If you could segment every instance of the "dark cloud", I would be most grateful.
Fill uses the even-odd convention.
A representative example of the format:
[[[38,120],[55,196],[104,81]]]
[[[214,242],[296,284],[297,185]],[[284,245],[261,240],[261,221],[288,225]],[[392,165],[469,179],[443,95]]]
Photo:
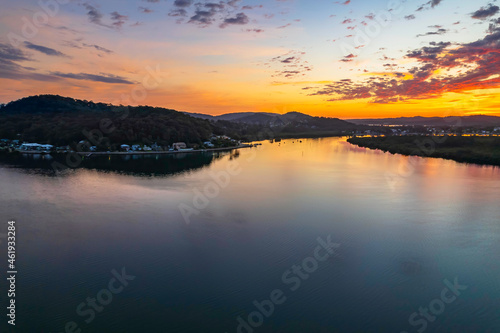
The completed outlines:
[[[51,74],[57,77],[72,79],[79,80],[84,80],[88,81],[101,82],[113,84],[134,84],[134,82],[128,80],[122,77],[110,74],[96,74],[78,73],[80,74],[70,73],[52,72]]]
[[[109,28],[120,29],[128,20],[128,16],[122,15],[116,11],[115,11],[110,14],[112,23],[111,24],[107,24],[103,22],[104,15],[96,8],[88,3],[83,4],[87,11],[87,15],[90,22],[101,26]]]
[[[409,20],[413,20],[417,17],[414,15],[409,15],[404,17],[406,18],[404,19]]]
[[[222,29],[223,28],[229,25],[244,25],[249,23],[249,19],[247,15],[243,13],[237,13],[235,17],[231,17],[224,19],[223,23],[220,25]]]
[[[65,79],[71,79],[101,82],[113,84],[132,84],[136,83],[122,77],[110,74],[90,74],[82,73],[78,74],[55,72],[47,73],[38,73],[36,68],[21,65],[19,62],[32,60],[21,50],[13,47],[7,44],[0,43],[0,78],[4,78],[18,80],[32,80],[46,82],[50,82],[59,81]]]
[[[128,16],[122,15],[117,12],[117,11],[115,11],[111,13],[111,17],[112,21],[113,21],[112,26],[118,28],[116,29],[120,29],[128,20]]]
[[[143,6],[139,7],[139,11],[141,11],[143,13],[148,14],[154,12],[154,11],[146,7],[141,7]]]
[[[485,19],[494,15],[498,13],[500,9],[499,7],[491,4],[489,4],[488,7],[483,7],[478,10],[472,14],[472,18],[477,19]]]
[[[415,37],[418,37],[432,35],[442,35],[448,32],[449,30],[442,28],[437,28],[437,30],[436,31],[428,32],[424,34],[420,34]]]
[[[198,4],[197,3],[197,7],[193,16],[192,15],[188,23],[193,23],[205,26],[214,23],[216,14],[220,12],[225,8],[224,3],[216,3],[208,2],[210,3]]]
[[[350,54],[344,57],[344,58],[339,61],[343,62],[352,62],[357,56],[353,54]]]
[[[26,61],[30,60],[28,56],[21,50],[17,48],[15,48],[9,44],[6,44],[0,43],[0,61]]]
[[[174,2],[174,6],[183,8],[191,6],[193,2],[193,0],[175,0]]]
[[[262,29],[257,28],[253,29],[246,29],[247,32],[252,32],[261,33],[265,31]]]
[[[289,57],[283,60],[281,60],[281,63],[291,63],[297,58],[295,57]]]
[[[193,0],[175,0],[172,8],[168,15],[174,17],[178,17],[177,23],[188,23],[195,24],[201,27],[206,27],[216,23],[220,28],[224,28],[230,25],[245,25],[249,23],[250,19],[244,11],[256,8],[263,8],[263,5],[259,5],[251,6],[247,5],[239,7],[240,0],[222,0],[218,2],[210,1],[196,2]],[[262,31],[261,29],[247,29],[250,30],[257,30]],[[239,9],[239,12],[234,12]]]
[[[114,52],[108,49],[95,44],[89,44],[83,43],[82,45],[85,47],[92,48],[96,49],[96,50],[104,52],[108,54],[114,53]]]
[[[51,48],[31,43],[32,42],[25,41],[24,44],[26,48],[37,51],[44,54],[51,56],[65,57],[69,57],[68,56],[61,52]]]
[[[441,0],[431,0],[420,6],[419,7],[416,11],[418,12],[423,10],[426,9],[430,9],[435,7],[441,3],[443,1]]]
[[[89,21],[95,24],[101,25],[105,26],[102,22],[103,15],[98,9],[87,3],[83,4],[87,11],[87,14]]]
[[[278,77],[293,78],[299,76],[304,76],[306,72],[311,71],[312,69],[308,62],[302,59],[306,52],[292,50],[286,54],[272,58],[269,64],[267,64],[269,68],[274,69],[274,73],[271,77]]]
[[[183,17],[187,16],[187,11],[184,9],[176,9],[178,10],[173,10],[167,15],[174,17]]]
[[[434,7],[438,5],[443,1],[441,0],[431,0],[431,7]]]
[[[32,80],[50,82],[60,80],[54,76],[37,73],[35,68],[23,66],[18,62],[28,61],[32,60],[21,49],[15,48],[10,45],[0,43],[0,78],[19,80]]]

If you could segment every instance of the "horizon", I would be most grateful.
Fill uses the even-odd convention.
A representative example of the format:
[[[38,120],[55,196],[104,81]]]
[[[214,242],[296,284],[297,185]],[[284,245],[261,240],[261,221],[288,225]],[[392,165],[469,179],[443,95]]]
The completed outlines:
[[[445,0],[417,1],[343,1],[312,4],[295,0],[266,2],[229,0],[217,3],[186,0],[166,1],[91,2],[80,3],[63,0],[52,0],[38,4],[25,0],[5,4],[0,21],[0,83],[4,88],[0,93],[0,102],[5,103],[32,95],[51,94],[115,104],[148,105],[211,115],[245,112],[269,112],[283,114],[295,110],[308,115],[346,119],[488,115],[499,116],[497,96],[500,91],[500,57],[496,51],[500,42],[500,8],[492,1],[480,1],[476,3],[456,3]]]
[[[264,114],[273,112],[258,111],[254,112],[251,111],[247,112],[234,112],[218,114],[210,115],[212,114],[194,112],[188,111],[182,111],[162,106],[148,105],[124,105],[127,107],[144,107],[163,108],[172,110],[183,113],[192,114],[197,114],[216,117],[221,116],[233,114],[244,113],[259,113]],[[443,117],[435,116],[425,116],[416,115],[412,116],[386,117],[360,118],[349,118],[327,117],[328,118],[335,118],[346,121],[351,120],[389,119],[404,118],[438,118],[453,117],[456,115],[441,116]],[[13,100],[3,104],[4,106],[10,103],[18,101],[25,98],[30,98],[42,96],[56,96],[64,98],[72,98],[78,101],[78,98],[68,97],[70,96],[52,95],[47,94],[45,95],[35,95],[23,97],[19,99]],[[274,112],[275,114],[284,115],[290,113],[298,113],[310,116],[317,117],[325,117],[320,115],[319,116],[315,116],[296,110],[292,110],[285,113],[278,113]],[[475,114],[473,115],[466,115],[461,117],[483,116],[492,117],[500,117],[500,115]],[[101,101],[87,100],[94,103],[107,103]]]

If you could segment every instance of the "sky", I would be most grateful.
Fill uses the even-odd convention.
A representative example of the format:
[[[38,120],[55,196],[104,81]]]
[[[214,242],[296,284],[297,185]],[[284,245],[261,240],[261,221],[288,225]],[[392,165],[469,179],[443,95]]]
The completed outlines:
[[[500,6],[496,0],[461,1],[453,0],[345,0],[338,1],[262,0],[110,0],[103,1],[43,0],[38,1],[16,0],[2,3],[0,18],[0,104],[31,95],[54,94],[99,102],[128,105],[152,105],[184,111],[217,115],[235,112],[273,112],[282,114],[297,111],[316,116],[345,118],[374,118],[407,116],[500,115]]]

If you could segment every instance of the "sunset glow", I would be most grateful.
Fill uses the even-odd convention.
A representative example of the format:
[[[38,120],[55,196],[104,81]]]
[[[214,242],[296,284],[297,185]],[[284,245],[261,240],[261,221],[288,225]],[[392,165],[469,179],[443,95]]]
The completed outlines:
[[[371,118],[409,116],[500,115],[498,94],[500,90],[500,8],[493,2],[481,0],[477,2],[442,0],[421,1],[354,0],[350,1],[248,0],[227,0],[219,2],[183,0],[81,1],[56,0],[38,1],[21,0],[2,4],[0,20],[0,103],[6,103],[29,95],[54,94],[105,103],[160,106],[178,110],[216,115],[233,112],[283,112],[298,111],[312,115],[345,118]]]

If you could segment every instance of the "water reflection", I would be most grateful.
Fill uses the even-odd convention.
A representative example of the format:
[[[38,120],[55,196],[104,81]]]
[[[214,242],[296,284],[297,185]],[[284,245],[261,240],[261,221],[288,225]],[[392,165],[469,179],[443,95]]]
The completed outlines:
[[[192,171],[201,169],[229,154],[231,159],[240,153],[228,152],[201,152],[203,153],[151,155],[146,154],[136,155],[96,155],[88,157],[82,157],[82,161],[77,168],[89,169],[123,174],[137,176],[168,176]],[[50,176],[65,174],[65,172],[60,172],[66,164],[66,155],[28,154],[0,154],[0,167],[11,167],[29,170],[29,172],[33,172]],[[54,165],[60,166],[55,168]]]

